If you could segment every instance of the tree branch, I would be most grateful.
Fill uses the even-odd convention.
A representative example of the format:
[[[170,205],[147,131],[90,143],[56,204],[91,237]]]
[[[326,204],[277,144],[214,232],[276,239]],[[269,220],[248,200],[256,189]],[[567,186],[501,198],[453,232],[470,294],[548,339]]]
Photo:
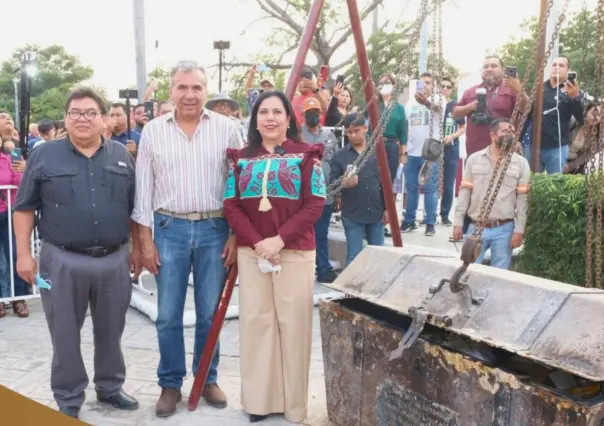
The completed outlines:
[[[346,60],[335,66],[331,67],[332,69],[332,73],[334,73],[343,68],[353,64],[357,59],[357,57],[356,52],[352,55]]]
[[[339,38],[339,39],[332,44],[329,49],[328,56],[330,56],[342,45],[346,42],[352,33],[352,28],[350,25]],[[361,22],[365,20],[370,13],[374,10],[380,5],[382,4],[383,0],[372,0],[371,4],[368,5],[360,14],[360,18]]]
[[[225,62],[222,66],[239,67],[245,67],[249,68],[253,66],[258,64],[249,62],[235,62],[229,63]],[[292,68],[292,64],[263,64],[270,68],[276,70],[284,70]],[[219,64],[214,64],[207,67],[208,69],[215,68],[219,66]]]
[[[289,26],[291,28],[300,36],[302,35],[304,28],[293,19],[285,10],[280,7],[272,0],[256,0],[261,9],[274,18]]]

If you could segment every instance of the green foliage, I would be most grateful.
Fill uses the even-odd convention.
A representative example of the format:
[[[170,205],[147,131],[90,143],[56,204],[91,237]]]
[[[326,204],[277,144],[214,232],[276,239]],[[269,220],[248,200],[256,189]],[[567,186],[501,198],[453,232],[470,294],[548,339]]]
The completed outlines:
[[[587,10],[569,16],[566,27],[562,31],[560,37],[560,53],[571,58],[571,68],[578,72],[578,78],[581,83],[585,83],[588,93],[594,93],[595,83],[595,78],[596,26],[597,22],[595,10]],[[520,76],[524,76],[528,64],[532,59],[532,54],[536,44],[538,27],[538,21],[536,16],[522,22],[521,29],[529,32],[528,36],[521,38],[512,38],[509,43],[505,44],[499,52],[506,65],[516,65]],[[533,64],[533,70],[529,78],[529,83],[526,91],[530,90],[535,81],[536,75],[535,64]]]
[[[37,72],[32,81],[32,108],[31,121],[35,122],[42,118],[58,119],[63,117],[64,105],[70,89],[74,86],[90,78],[93,74],[92,68],[82,65],[78,57],[69,54],[62,46],[54,45],[43,48],[35,45],[27,45],[22,48],[15,50],[9,59],[0,65],[0,107],[14,113],[15,108],[14,99],[14,88],[13,79],[20,77],[14,70],[20,68],[20,60],[21,52],[28,51],[37,52]]]
[[[586,229],[587,222],[586,215],[587,191],[584,177],[579,175],[554,174],[556,175],[535,174],[532,179],[527,228],[526,227],[524,248],[519,265],[519,272],[576,285],[583,286],[585,281]],[[600,251],[604,246],[602,240],[599,245]]]
[[[160,68],[156,68],[147,75],[154,78],[155,78],[158,83],[158,86],[154,98],[159,101],[169,100],[170,94],[169,71]]]

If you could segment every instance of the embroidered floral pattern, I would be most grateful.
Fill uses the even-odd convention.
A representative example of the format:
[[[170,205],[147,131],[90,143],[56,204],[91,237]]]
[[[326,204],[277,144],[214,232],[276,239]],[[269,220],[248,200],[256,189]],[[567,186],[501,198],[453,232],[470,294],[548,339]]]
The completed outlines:
[[[267,192],[270,197],[291,199],[296,200],[300,198],[301,186],[301,174],[300,167],[302,160],[302,155],[288,155],[277,157],[271,157],[271,162],[268,175]],[[239,192],[241,198],[257,198],[262,196],[262,181],[268,157],[263,156],[251,159],[240,159],[237,164],[240,169],[239,182]]]
[[[324,175],[321,167],[320,162],[313,164],[313,168],[311,180],[311,191],[312,195],[317,197],[326,198],[326,184]]]

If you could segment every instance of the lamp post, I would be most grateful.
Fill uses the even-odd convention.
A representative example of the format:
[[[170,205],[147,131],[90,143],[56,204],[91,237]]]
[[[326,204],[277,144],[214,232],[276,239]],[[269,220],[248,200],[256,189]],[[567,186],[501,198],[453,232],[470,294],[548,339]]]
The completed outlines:
[[[214,44],[214,49],[219,51],[219,92],[222,92],[222,79],[223,59],[223,54],[224,50],[229,50],[230,48],[230,41],[215,41]]]
[[[15,116],[15,122],[19,124],[19,116],[20,118],[19,111],[19,84],[20,80],[17,78],[15,78],[11,81],[13,81],[14,89],[14,100],[15,108],[14,106]]]
[[[25,158],[27,155],[27,139],[30,113],[31,85],[31,81],[36,72],[36,66],[37,52],[24,52],[21,56],[20,81],[19,90],[19,127],[20,147],[22,148]]]

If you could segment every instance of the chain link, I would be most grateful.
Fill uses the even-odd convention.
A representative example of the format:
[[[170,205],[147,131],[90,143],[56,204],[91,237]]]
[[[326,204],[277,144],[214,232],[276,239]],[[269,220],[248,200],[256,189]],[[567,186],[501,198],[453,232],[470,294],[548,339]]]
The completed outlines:
[[[586,275],[585,286],[602,288],[602,245],[603,187],[604,181],[603,166],[604,154],[602,150],[604,137],[603,113],[600,108],[600,125],[593,125],[590,129],[588,148],[590,154],[589,167],[589,173],[584,177],[587,188],[587,202],[586,211],[587,215],[586,234]],[[599,91],[600,99],[604,94],[604,45],[604,0],[599,0],[597,12],[596,57],[594,95]],[[596,229],[595,242],[593,237],[594,224],[594,198],[597,198],[596,214]],[[595,115],[598,110],[598,105],[604,106],[601,98],[593,110]],[[595,249],[595,281],[593,277],[593,253]],[[595,165],[596,157],[599,161],[597,173]],[[584,2],[583,11],[587,12],[587,7]],[[598,126],[600,130],[600,139],[598,143]],[[598,87],[598,76],[601,81],[601,87]],[[587,118],[584,126],[588,127]],[[583,88],[586,92],[586,81]],[[583,57],[587,56],[585,51]]]
[[[511,146],[504,146],[502,152],[507,153],[504,155],[500,155],[498,159],[482,203],[478,220],[472,235],[475,238],[479,238],[484,228],[485,223],[493,206],[512,158],[515,151],[513,146],[519,138],[531,108],[536,98],[538,84],[534,84],[529,97],[528,103],[525,107],[513,141]],[[563,13],[559,16],[545,55],[537,73],[536,82],[542,81],[544,77],[544,71],[565,18],[565,14],[568,4],[568,0],[566,0]],[[533,59],[536,61],[540,44],[545,37],[546,24],[551,12],[553,4],[553,0],[548,1],[545,17],[541,20],[538,33],[537,42],[533,51]],[[515,122],[518,114],[521,97],[519,96],[512,114],[511,122]],[[530,70],[531,60],[523,80],[527,81]],[[501,167],[501,173],[498,173]],[[498,177],[497,182],[494,181]]]
[[[402,94],[409,84],[412,66],[413,55],[405,55],[401,61],[399,68],[395,71],[395,79],[397,83],[392,93],[391,100],[380,117],[379,121],[373,127],[371,136],[365,147],[364,151],[360,154],[353,164],[357,171],[361,170],[369,160],[374,152],[378,142],[383,136],[383,131],[387,126],[391,118],[393,110],[398,103],[398,97]],[[429,7],[430,0],[422,0],[422,6],[419,11],[418,15],[411,28],[411,34],[408,45],[412,48],[418,45],[421,29],[421,25],[432,8],[434,9],[445,0],[432,0],[433,6]],[[327,195],[335,195],[342,190],[343,175],[327,187]],[[366,111],[371,102],[375,101],[376,96],[375,94],[367,104],[365,109]]]

